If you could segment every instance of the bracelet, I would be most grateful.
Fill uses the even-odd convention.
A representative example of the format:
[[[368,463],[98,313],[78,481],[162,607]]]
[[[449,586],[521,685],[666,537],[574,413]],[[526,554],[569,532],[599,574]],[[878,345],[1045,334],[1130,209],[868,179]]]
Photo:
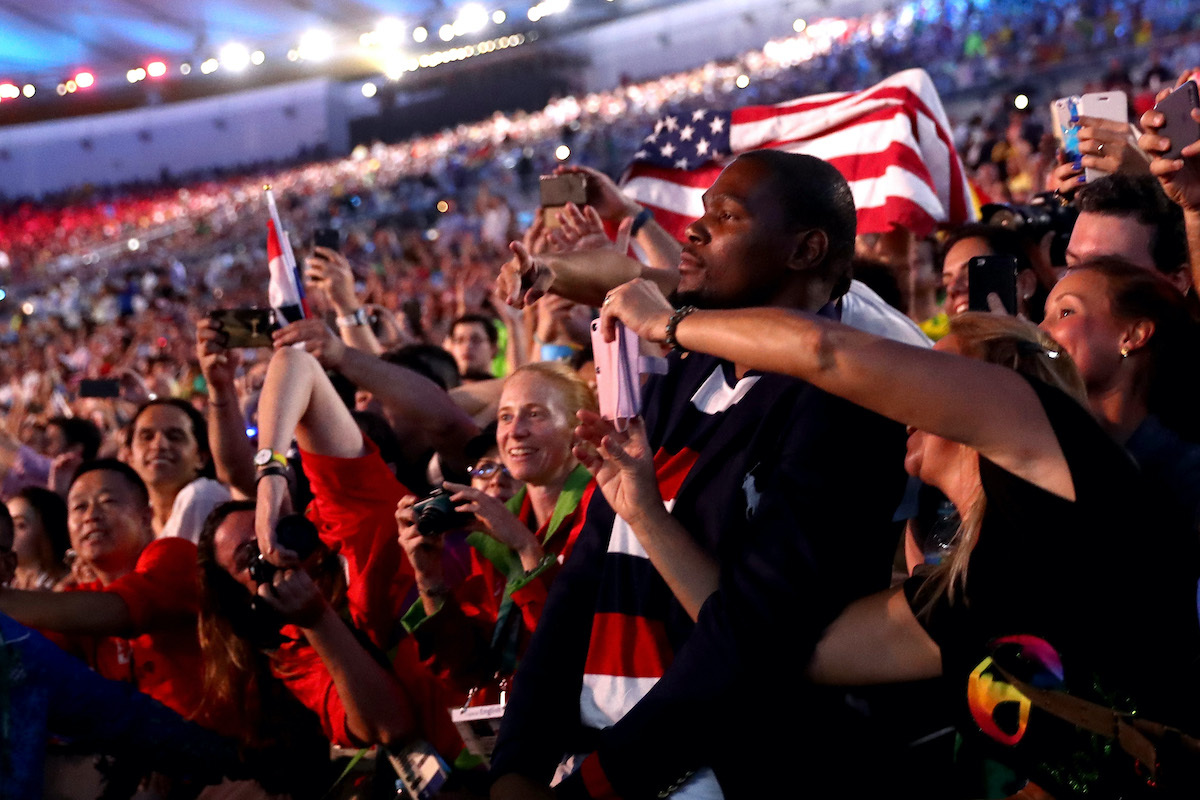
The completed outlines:
[[[364,326],[368,324],[368,319],[364,308],[360,306],[353,313],[343,316],[336,317],[336,324],[340,327],[353,327]]]
[[[278,463],[273,462],[264,466],[258,467],[258,471],[255,480],[256,486],[263,478],[274,475],[280,476],[286,478],[288,474],[288,468]]]
[[[630,236],[636,236],[643,226],[653,218],[653,213],[649,208],[643,207],[639,213],[635,217],[630,229]]]
[[[678,309],[672,314],[667,323],[665,341],[672,351],[686,351],[679,344],[676,338],[676,332],[678,324],[686,317],[698,310],[697,306],[691,305],[687,305]]]

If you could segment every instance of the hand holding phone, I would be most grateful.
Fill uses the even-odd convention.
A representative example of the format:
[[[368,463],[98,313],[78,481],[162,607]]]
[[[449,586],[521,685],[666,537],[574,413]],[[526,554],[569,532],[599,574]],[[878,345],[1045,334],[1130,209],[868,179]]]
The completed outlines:
[[[1170,148],[1161,156],[1169,160],[1177,160],[1183,158],[1182,149],[1200,139],[1200,123],[1193,118],[1192,111],[1200,108],[1200,92],[1194,80],[1187,80],[1155,105],[1154,110],[1162,114],[1164,119],[1157,131],[1158,135],[1166,137],[1170,140]]]
[[[1016,257],[999,255],[973,257],[967,262],[968,278],[968,311],[992,311],[987,297],[991,294],[997,295],[1009,315],[1016,316],[1018,312],[1017,301],[1017,275],[1018,263]]]
[[[587,175],[579,173],[566,173],[555,175],[541,175],[539,181],[540,203],[545,226],[550,230],[559,227],[558,214],[569,202],[581,207],[587,203]]]
[[[227,348],[269,348],[273,347],[272,333],[280,327],[273,309],[267,308],[242,308],[238,309],[220,309],[212,311],[208,315],[214,326],[222,335],[222,344]]]
[[[331,228],[316,228],[313,234],[313,247],[324,247],[336,251],[340,251],[340,233],[337,229]]]

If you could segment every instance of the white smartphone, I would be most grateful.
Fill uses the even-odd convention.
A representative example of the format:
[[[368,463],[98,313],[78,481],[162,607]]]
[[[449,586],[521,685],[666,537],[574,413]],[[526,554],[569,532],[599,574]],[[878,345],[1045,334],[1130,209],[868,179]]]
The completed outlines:
[[[1126,94],[1121,91],[1111,91],[1084,94],[1079,99],[1079,111],[1081,116],[1089,116],[1122,123],[1128,129],[1129,124],[1128,113],[1128,102]],[[1108,172],[1093,168],[1086,168],[1085,173],[1085,180],[1089,183],[1097,178],[1108,176]]]

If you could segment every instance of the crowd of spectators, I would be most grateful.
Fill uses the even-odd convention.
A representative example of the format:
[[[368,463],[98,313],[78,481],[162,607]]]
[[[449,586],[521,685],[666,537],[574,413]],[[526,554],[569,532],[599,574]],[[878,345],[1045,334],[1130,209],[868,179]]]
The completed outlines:
[[[0,264],[9,286],[0,375],[0,798],[46,796],[356,796],[367,773],[339,753],[371,751],[376,793],[401,784],[409,795],[520,797],[771,796],[791,791],[814,769],[836,771],[847,795],[996,796],[1047,789],[1053,796],[1187,796],[1200,787],[1197,604],[1200,443],[1192,409],[1200,348],[1200,141],[1170,161],[1153,106],[1200,57],[1200,20],[1185,2],[946,2],[910,3],[856,20],[825,19],[730,62],[554,102],[538,113],[504,114],[399,144],[362,146],[345,158],[166,186],[96,190],[2,206]],[[964,225],[929,236],[858,237],[846,180],[822,160],[764,150],[741,155],[722,172],[681,245],[614,182],[660,111],[766,103],[865,86],[913,65],[925,67],[952,110],[955,139],[979,199],[999,204],[1054,203],[1051,226]],[[266,183],[294,240],[310,314],[242,347],[232,320],[209,312],[267,305]],[[1125,90],[1135,128],[1084,119],[1078,164],[1059,153],[1044,109],[1063,90]],[[969,265],[976,256],[1013,257],[1016,316],[969,311]],[[539,175],[584,174],[587,203],[538,209]],[[784,758],[764,764],[762,737],[785,721]],[[640,394],[595,365],[649,375]],[[317,228],[336,229],[339,248],[313,246]],[[648,346],[639,360],[618,339],[632,331]]]

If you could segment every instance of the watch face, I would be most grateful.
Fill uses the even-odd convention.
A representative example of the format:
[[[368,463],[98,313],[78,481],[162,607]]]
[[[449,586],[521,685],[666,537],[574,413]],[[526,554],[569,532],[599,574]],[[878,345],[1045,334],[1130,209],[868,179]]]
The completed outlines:
[[[271,462],[273,453],[270,449],[261,449],[254,455],[254,464],[257,466],[264,466]]]

